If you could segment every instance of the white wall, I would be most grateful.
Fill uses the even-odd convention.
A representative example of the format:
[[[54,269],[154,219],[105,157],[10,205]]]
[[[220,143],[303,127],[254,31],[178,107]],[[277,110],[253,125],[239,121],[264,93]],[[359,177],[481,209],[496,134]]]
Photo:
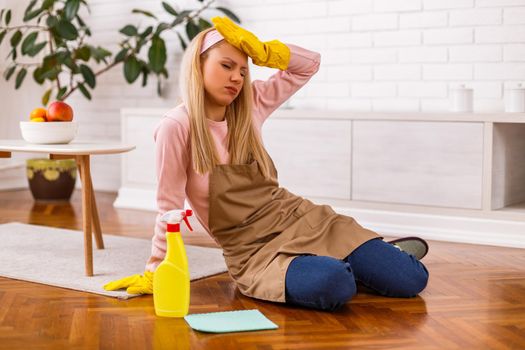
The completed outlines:
[[[243,25],[264,40],[278,39],[321,52],[322,64],[318,74],[290,102],[291,106],[321,109],[344,109],[354,111],[447,111],[449,107],[449,89],[464,82],[475,89],[475,112],[503,111],[504,89],[525,80],[525,0],[327,0],[323,1],[293,0],[237,0],[216,2],[235,11],[243,21]],[[176,103],[177,89],[177,64],[181,58],[176,36],[171,34],[169,59],[170,75],[169,88],[163,98],[156,97],[154,81],[146,88],[125,83],[120,66],[100,77],[91,103],[77,94],[69,100],[76,112],[76,118],[81,124],[79,138],[119,139],[119,109],[125,107],[171,107]],[[162,15],[160,1],[134,0],[90,0],[92,12],[87,18],[93,32],[93,42],[116,51],[116,45],[121,37],[117,30],[127,23],[144,24],[148,21],[141,16],[131,14],[132,8],[143,8]],[[0,114],[0,137],[19,137],[17,121],[24,119],[31,109],[38,104],[43,89],[25,83],[21,92],[13,92],[13,83],[0,82],[0,103],[5,113]],[[93,158],[94,187],[99,190],[117,190],[120,178],[118,156]],[[271,74],[271,70],[252,66],[254,78],[263,78]],[[176,1],[182,6],[198,7],[198,1]],[[4,0],[0,2],[23,10],[16,0]],[[0,56],[3,60],[7,53],[4,43]],[[5,60],[0,62],[0,68],[5,69]],[[210,10],[208,16],[219,14]]]

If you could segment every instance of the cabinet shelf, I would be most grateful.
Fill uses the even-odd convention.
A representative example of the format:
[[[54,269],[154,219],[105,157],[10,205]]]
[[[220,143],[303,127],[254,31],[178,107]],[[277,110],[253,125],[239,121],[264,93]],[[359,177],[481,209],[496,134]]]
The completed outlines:
[[[521,202],[501,208],[495,211],[504,212],[509,212],[525,214],[525,201],[524,201],[522,202]]]

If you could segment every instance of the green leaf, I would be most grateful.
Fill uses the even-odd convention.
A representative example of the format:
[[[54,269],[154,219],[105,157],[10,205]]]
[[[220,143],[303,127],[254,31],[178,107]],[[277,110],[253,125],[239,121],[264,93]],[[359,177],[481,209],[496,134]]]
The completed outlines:
[[[58,18],[55,16],[51,15],[47,17],[46,21],[46,25],[51,28],[56,27],[58,23]]]
[[[80,64],[80,71],[85,81],[92,89],[95,88],[96,82],[95,74],[93,72],[87,65],[82,64],[81,66]]]
[[[47,42],[42,42],[35,45],[30,49],[29,50],[27,54],[31,57],[33,57],[37,55],[47,44]]]
[[[16,65],[14,65],[12,66],[4,72],[4,77],[6,81],[8,81],[14,72],[16,68]]]
[[[149,17],[156,19],[158,18],[155,15],[148,11],[138,9],[134,9],[133,8],[132,13],[137,13],[142,14]]]
[[[149,73],[149,71],[145,65],[142,70],[142,87],[145,87],[147,85],[147,81]]]
[[[67,40],[75,40],[78,36],[78,32],[76,28],[69,22],[65,20],[60,20],[57,26],[57,31],[60,36]]]
[[[53,82],[57,79],[60,72],[61,71],[59,67],[53,67],[49,68],[43,68],[41,78],[46,79],[47,79]]]
[[[41,103],[45,106],[48,104],[50,96],[52,92],[52,88],[51,88],[47,90],[42,97]]]
[[[199,32],[200,31],[198,26],[191,20],[187,22],[186,27],[186,33],[189,39],[192,40]]]
[[[70,56],[69,56],[64,59],[63,63],[70,69],[73,74],[77,74],[80,70],[78,66]]]
[[[12,60],[15,61],[17,57],[17,52],[16,48],[12,48],[12,50],[10,52],[7,57],[11,56],[10,55],[12,56]]]
[[[91,56],[91,51],[89,47],[87,46],[83,46],[74,51],[74,57],[82,60],[88,62]]]
[[[78,87],[79,89],[85,97],[89,100],[91,100],[91,95],[84,85],[83,84],[79,84]]]
[[[148,26],[140,35],[140,36],[143,40],[145,38],[152,33],[153,29],[153,27],[152,26]]]
[[[124,63],[124,74],[126,79],[128,83],[132,83],[136,80],[140,73],[141,69],[141,65],[137,59],[133,56],[130,56]]]
[[[214,9],[216,9],[222,12],[229,17],[234,21],[240,24],[241,22],[240,20],[233,12],[226,8],[222,7],[217,7]]]
[[[6,14],[5,22],[8,26],[11,20],[11,10],[9,9]]]
[[[76,15],[75,16],[75,17],[77,20],[80,26],[85,27],[86,25],[85,23],[78,14]]]
[[[22,37],[22,32],[19,30],[17,30],[13,35],[10,40],[11,46],[14,48],[18,45]]]
[[[26,8],[24,12],[24,16],[28,14],[32,10],[34,6],[37,2],[37,0],[31,0],[27,8]]]
[[[176,10],[167,3],[163,1],[162,4],[163,8],[169,13],[174,16],[178,16],[178,14]]]
[[[180,33],[177,32],[177,36],[178,36],[180,42],[183,49],[184,50],[186,50],[187,46],[185,42],[180,34]]]
[[[212,24],[206,20],[202,18],[199,18],[199,22],[198,23],[200,30],[201,31],[208,28],[212,27]]]
[[[95,59],[104,60],[106,56],[107,57],[112,55],[112,53],[104,48],[99,46],[95,48],[95,47],[90,46],[91,53],[94,58],[95,56]]]
[[[183,22],[186,17],[192,12],[188,10],[183,10],[172,23],[171,25],[174,26],[178,25],[178,24]]]
[[[166,48],[164,40],[157,36],[153,36],[152,43],[148,52],[148,56],[151,69],[154,73],[159,73],[165,65],[167,57],[166,52]]]
[[[126,56],[128,52],[128,50],[127,48],[123,48],[123,49],[119,51],[117,55],[115,57],[114,62],[118,62],[123,61]]]
[[[45,79],[46,78],[42,77],[42,72],[43,70],[40,66],[33,71],[33,77],[36,82],[41,85],[44,83]]]
[[[31,20],[41,14],[44,10],[40,8],[29,12],[24,16],[23,21],[26,22]]]
[[[162,92],[161,82],[160,78],[158,78],[157,83],[157,95],[160,96],[161,96]]]
[[[16,79],[15,85],[15,89],[18,89],[22,83],[27,73],[27,69],[23,68],[18,72]]]
[[[52,81],[57,78],[61,70],[61,66],[59,63],[58,54],[51,54],[45,57],[44,57],[42,66],[41,77],[43,79],[48,79]]]
[[[54,4],[56,0],[44,0],[44,1],[41,8],[44,10],[46,10],[52,7]]]
[[[132,25],[127,25],[121,29],[120,30],[119,32],[127,36],[133,36],[137,35],[138,32],[136,27]]]
[[[7,33],[7,30],[3,30],[5,31],[1,31],[0,34],[0,44],[1,44],[3,40]]]
[[[62,100],[62,98],[65,94],[67,91],[67,87],[61,87],[57,93],[56,99],[58,100]]]
[[[158,26],[156,30],[154,35],[158,35],[163,31],[170,28],[171,26],[170,24],[165,22],[161,22]]]
[[[71,21],[75,17],[78,12],[80,4],[80,0],[67,0],[64,8],[65,18]]]
[[[23,40],[21,50],[22,54],[28,54],[28,53],[33,47],[36,39],[38,35],[38,32],[33,32],[30,34]]]

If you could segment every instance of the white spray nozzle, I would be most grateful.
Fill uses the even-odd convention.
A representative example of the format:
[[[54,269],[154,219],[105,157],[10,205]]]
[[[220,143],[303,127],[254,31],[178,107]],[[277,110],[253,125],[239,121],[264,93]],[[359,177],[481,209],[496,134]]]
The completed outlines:
[[[169,224],[180,223],[181,220],[182,222],[183,217],[182,213],[184,213],[184,209],[175,209],[164,213],[161,217],[160,221],[164,222],[171,223]]]
[[[175,209],[164,213],[161,217],[160,220],[169,224],[178,224],[182,221],[185,220],[184,221],[190,230],[191,231],[193,230],[188,220],[188,217],[192,215],[192,210],[188,209]]]

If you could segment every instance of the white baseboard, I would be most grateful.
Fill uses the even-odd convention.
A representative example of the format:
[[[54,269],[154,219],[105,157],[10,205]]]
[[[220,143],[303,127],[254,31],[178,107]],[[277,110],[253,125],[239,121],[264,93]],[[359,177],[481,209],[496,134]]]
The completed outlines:
[[[136,209],[140,209],[150,211],[157,211],[156,198],[156,190],[142,189],[121,187],[118,192],[117,197],[113,204],[114,207],[119,208]]]
[[[26,176],[25,163],[21,161],[8,159],[4,159],[0,164],[0,190],[11,190],[28,188],[28,181]]]
[[[455,216],[436,215],[364,209],[334,207],[334,210],[342,214],[354,217],[360,225],[384,235],[396,237],[405,236],[416,236],[431,240],[490,245],[520,248],[525,248],[525,221],[501,220]]]
[[[499,220],[458,216],[438,215],[382,210],[351,208],[340,206],[332,206],[335,211],[342,214],[354,217],[360,225],[375,231],[386,236],[398,237],[403,236],[417,236],[425,239],[443,241],[489,245],[519,248],[525,248],[525,222],[514,220]],[[156,211],[155,190],[121,188],[113,205],[118,208],[129,208]]]
[[[28,187],[27,179],[11,178],[5,179],[0,177],[0,191],[8,190],[12,190],[27,189]]]

